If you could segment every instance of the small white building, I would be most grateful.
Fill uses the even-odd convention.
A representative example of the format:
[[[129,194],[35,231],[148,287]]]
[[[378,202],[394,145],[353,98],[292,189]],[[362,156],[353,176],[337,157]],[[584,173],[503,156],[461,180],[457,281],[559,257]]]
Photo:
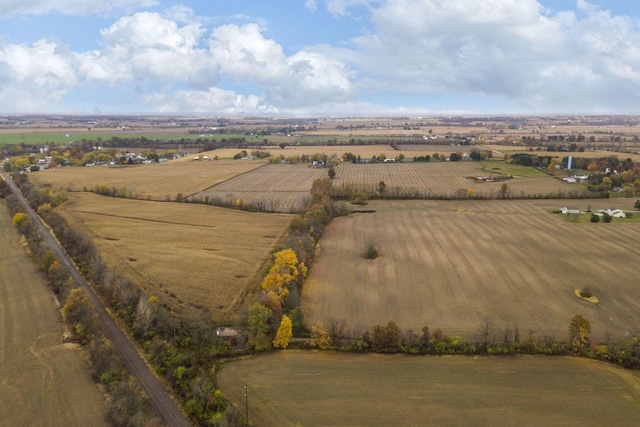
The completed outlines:
[[[559,209],[559,210],[561,214],[578,214],[580,213],[580,209],[575,207],[563,207]]]
[[[604,216],[605,213],[609,215],[614,218],[625,218],[626,214],[621,209],[617,208],[607,208],[609,209],[605,209],[594,212],[594,215],[599,216]]]

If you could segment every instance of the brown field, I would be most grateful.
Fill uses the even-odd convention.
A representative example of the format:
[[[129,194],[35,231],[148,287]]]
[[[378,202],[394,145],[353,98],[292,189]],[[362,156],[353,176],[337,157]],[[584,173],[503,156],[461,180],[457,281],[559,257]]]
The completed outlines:
[[[0,263],[0,424],[8,426],[109,426],[105,419],[106,403],[98,387],[90,378],[88,361],[82,356],[76,344],[63,344],[61,321],[53,295],[46,285],[41,275],[20,245],[18,235],[13,226],[5,204],[0,204],[0,243],[3,249]]]
[[[196,161],[190,156],[164,163],[115,167],[96,166],[90,167],[61,167],[30,174],[30,178],[35,183],[45,183],[50,184],[55,188],[64,188],[74,191],[81,191],[85,188],[91,190],[97,185],[102,184],[116,188],[125,188],[142,198],[148,198],[158,200],[174,199],[178,193],[182,193],[185,197],[236,176],[264,165],[263,161]]]
[[[59,208],[72,225],[88,231],[108,264],[115,267],[133,279],[147,292],[158,297],[161,302],[175,309],[187,309],[192,306],[210,308],[215,319],[221,322],[229,322],[234,320],[238,310],[246,301],[251,302],[254,294],[259,288],[259,272],[276,244],[281,240],[292,216],[281,214],[252,213],[203,205],[133,200],[104,197],[86,193],[74,194]]]
[[[514,175],[513,179],[497,182],[474,182],[473,178],[490,176],[490,172],[484,171],[478,162],[459,162],[398,163],[355,164],[343,163],[338,167],[333,186],[338,186],[350,183],[358,183],[377,187],[380,181],[384,181],[388,188],[397,187],[408,189],[415,189],[433,197],[451,197],[460,193],[464,196],[468,189],[475,189],[477,197],[497,197],[500,193],[503,182],[508,185],[508,194],[513,197],[540,195],[545,195],[561,191],[572,191],[577,188],[563,181],[542,174],[538,177],[522,177]]]
[[[640,230],[636,222],[588,223],[570,222],[549,211],[567,205],[598,210],[614,203],[622,209],[632,211],[632,199],[611,200],[445,201],[375,201],[366,206],[376,212],[335,218],[325,230],[321,242],[322,250],[312,268],[303,290],[302,305],[308,324],[329,319],[344,319],[349,328],[367,328],[393,320],[405,331],[410,328],[418,332],[424,325],[475,340],[482,326],[489,322],[495,334],[517,325],[520,330],[557,333],[558,337],[565,340],[571,316],[581,313],[592,322],[594,336],[599,340],[607,333],[619,338],[640,325],[640,299],[637,292],[637,261],[640,257],[638,245]],[[600,301],[598,306],[575,297],[575,288],[590,288]],[[378,245],[381,256],[373,261],[363,258],[363,252],[368,241]]]
[[[328,352],[284,351],[226,363],[218,374],[220,388],[243,415],[245,411],[244,386],[248,385],[249,420],[255,425],[263,427],[305,425],[364,426],[418,425],[497,426],[601,426],[606,425],[635,426],[640,424],[640,383],[637,376],[620,368],[593,361],[563,357],[526,356],[510,357],[442,357],[390,355],[359,355]]]
[[[286,157],[307,155],[311,156],[317,153],[325,154],[331,157],[335,156],[339,158],[346,153],[352,153],[365,159],[369,159],[374,156],[378,156],[383,153],[386,157],[396,157],[402,153],[407,157],[413,157],[417,153],[410,153],[407,151],[395,150],[388,145],[290,145],[281,150],[280,147],[263,147],[273,156],[278,156],[282,155]],[[209,156],[217,156],[222,159],[227,158],[231,158],[241,150],[237,148],[222,148],[224,149],[209,151]],[[251,149],[246,151],[251,155]],[[425,154],[431,153],[426,151]]]
[[[310,196],[309,192],[314,180],[328,178],[327,168],[314,168],[307,164],[295,164],[291,165],[279,164],[270,164],[233,178],[194,195],[194,198],[204,199],[204,198],[236,201],[240,199],[249,204],[263,203],[267,210],[277,212],[299,212]]]

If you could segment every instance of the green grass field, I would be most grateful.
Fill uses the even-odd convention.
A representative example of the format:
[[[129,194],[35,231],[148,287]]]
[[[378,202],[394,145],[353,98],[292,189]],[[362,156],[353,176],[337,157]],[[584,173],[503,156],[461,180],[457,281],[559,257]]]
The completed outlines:
[[[536,178],[549,176],[546,173],[533,167],[528,167],[510,164],[500,161],[483,161],[481,163],[484,170],[489,173],[498,173],[504,175],[511,175],[515,177]]]
[[[444,357],[334,353],[314,351],[284,351],[226,363],[219,373],[219,387],[244,416],[245,409],[244,386],[248,387],[249,420],[254,426],[330,425],[335,426],[447,425],[466,426],[601,426],[605,425],[628,426],[640,425],[640,382],[635,374],[613,366],[588,360],[562,357],[528,356],[506,357]]]
[[[125,139],[126,138],[137,138],[144,137],[150,140],[154,140],[165,141],[169,140],[178,141],[182,139],[188,139],[192,140],[201,139],[218,140],[223,139],[238,138],[255,139],[255,136],[248,136],[241,134],[231,134],[227,135],[207,134],[199,134],[177,133],[147,133],[141,132],[133,133],[115,132],[111,133],[95,132],[46,133],[34,132],[30,130],[23,133],[0,133],[0,145],[5,144],[19,144],[24,143],[30,145],[37,144],[50,143],[61,144],[71,142],[81,141],[85,139],[88,141],[109,140],[114,137]]]

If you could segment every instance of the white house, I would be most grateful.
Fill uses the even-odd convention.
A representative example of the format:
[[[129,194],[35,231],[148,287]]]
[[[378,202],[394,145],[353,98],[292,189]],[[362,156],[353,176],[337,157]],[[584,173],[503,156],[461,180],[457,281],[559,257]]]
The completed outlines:
[[[561,214],[578,214],[580,213],[580,209],[575,207],[563,207],[559,209],[559,210]]]

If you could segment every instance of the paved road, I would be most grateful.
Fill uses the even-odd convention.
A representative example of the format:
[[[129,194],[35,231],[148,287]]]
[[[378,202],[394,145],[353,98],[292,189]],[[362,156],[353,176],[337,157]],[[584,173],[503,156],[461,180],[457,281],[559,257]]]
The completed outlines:
[[[130,374],[137,378],[141,387],[148,395],[153,406],[157,413],[168,426],[192,426],[182,411],[162,384],[158,380],[144,361],[130,340],[119,328],[113,318],[107,311],[102,302],[77,269],[64,249],[61,247],[37,214],[33,211],[13,181],[0,166],[0,174],[7,182],[24,207],[26,213],[30,215],[34,223],[38,228],[42,237],[56,255],[59,261],[67,267],[78,285],[87,293],[98,315],[106,337],[111,341],[114,348],[121,357]]]

